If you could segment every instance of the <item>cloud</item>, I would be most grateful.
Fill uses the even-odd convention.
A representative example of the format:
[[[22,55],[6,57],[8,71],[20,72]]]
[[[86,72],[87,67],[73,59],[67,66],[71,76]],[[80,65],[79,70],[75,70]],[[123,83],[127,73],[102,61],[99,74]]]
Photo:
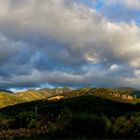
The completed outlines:
[[[1,0],[0,3],[0,27],[1,34],[0,35],[0,86],[8,88],[17,87],[37,87],[46,84],[57,86],[69,86],[73,87],[88,86],[131,86],[138,87],[139,85],[137,81],[139,76],[138,71],[140,67],[140,27],[134,22],[128,22],[121,23],[110,20],[95,8],[89,7],[76,1],[58,0],[19,0]]]

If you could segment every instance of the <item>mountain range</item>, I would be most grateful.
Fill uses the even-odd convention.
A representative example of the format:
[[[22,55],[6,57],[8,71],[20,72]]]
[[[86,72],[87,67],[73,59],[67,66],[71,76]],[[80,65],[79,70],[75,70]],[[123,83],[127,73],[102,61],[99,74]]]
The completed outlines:
[[[139,102],[139,98],[136,97],[139,97],[140,93],[138,90],[131,88],[84,88],[73,90],[69,88],[65,87],[63,88],[57,88],[51,89],[47,88],[39,89],[40,90],[29,89],[25,91],[14,93],[13,93],[8,90],[0,90],[0,108],[6,107],[7,106],[25,102],[27,102],[44,99],[51,100],[57,100],[65,98],[75,97],[83,95],[89,95],[94,94],[94,95],[103,97],[109,99],[126,102],[131,102],[136,103],[134,102]]]
[[[46,88],[37,90],[31,89],[25,91],[14,93],[5,92],[1,91],[0,94],[0,139],[55,139],[108,139],[140,139],[140,98],[136,95],[140,94],[139,90],[131,88],[123,87],[125,88],[83,88],[79,89],[59,88],[50,89]]]
[[[8,90],[0,90],[0,108],[5,107],[10,105],[19,104],[17,103],[27,102],[35,100],[46,99],[52,96],[59,94],[66,93],[71,91],[71,89],[67,88],[57,88],[51,89],[46,88],[37,90],[30,89],[25,91],[14,93],[13,93]]]

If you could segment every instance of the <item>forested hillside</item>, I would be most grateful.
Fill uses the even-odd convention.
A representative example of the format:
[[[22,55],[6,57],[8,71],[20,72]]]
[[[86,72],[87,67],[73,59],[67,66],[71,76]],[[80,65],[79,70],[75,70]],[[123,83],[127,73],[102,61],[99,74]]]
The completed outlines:
[[[112,139],[117,138],[122,139],[127,138],[131,139],[135,138],[140,138],[140,108],[139,99],[133,96],[132,92],[121,91],[119,94],[116,92],[119,90],[99,88],[101,89],[82,88],[84,89],[75,90],[67,93],[61,93],[51,97],[37,100],[18,104],[0,109],[0,138],[11,138],[15,139],[19,138],[26,139],[28,138],[33,139],[37,138],[54,139],[99,139],[103,138],[104,139],[108,138]],[[62,98],[54,98],[60,96]]]

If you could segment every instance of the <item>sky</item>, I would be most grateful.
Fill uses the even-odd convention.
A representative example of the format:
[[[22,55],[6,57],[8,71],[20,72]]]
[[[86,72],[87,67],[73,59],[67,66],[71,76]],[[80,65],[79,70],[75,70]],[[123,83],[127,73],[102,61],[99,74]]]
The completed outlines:
[[[13,89],[17,89],[53,87],[63,87],[65,86],[74,88],[79,87],[131,87],[140,89],[140,0],[0,0],[0,88]]]

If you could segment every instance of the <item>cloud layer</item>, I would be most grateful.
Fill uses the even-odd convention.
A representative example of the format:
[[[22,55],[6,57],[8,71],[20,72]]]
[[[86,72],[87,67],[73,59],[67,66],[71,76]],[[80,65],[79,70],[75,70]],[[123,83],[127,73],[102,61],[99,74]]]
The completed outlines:
[[[140,74],[140,28],[136,23],[135,18],[131,17],[127,21],[125,16],[114,20],[114,18],[106,16],[108,11],[119,1],[119,5],[127,7],[126,9],[130,9],[139,10],[140,1],[136,0],[136,4],[130,0],[126,0],[122,2],[118,0],[110,0],[106,1],[100,10],[95,7],[89,7],[82,2],[74,0],[70,1],[66,0],[14,0],[1,0],[0,3],[0,27],[0,87],[10,88],[11,87],[37,87],[45,85],[78,87],[85,86],[131,86],[139,88]],[[117,13],[112,13],[112,15]]]

